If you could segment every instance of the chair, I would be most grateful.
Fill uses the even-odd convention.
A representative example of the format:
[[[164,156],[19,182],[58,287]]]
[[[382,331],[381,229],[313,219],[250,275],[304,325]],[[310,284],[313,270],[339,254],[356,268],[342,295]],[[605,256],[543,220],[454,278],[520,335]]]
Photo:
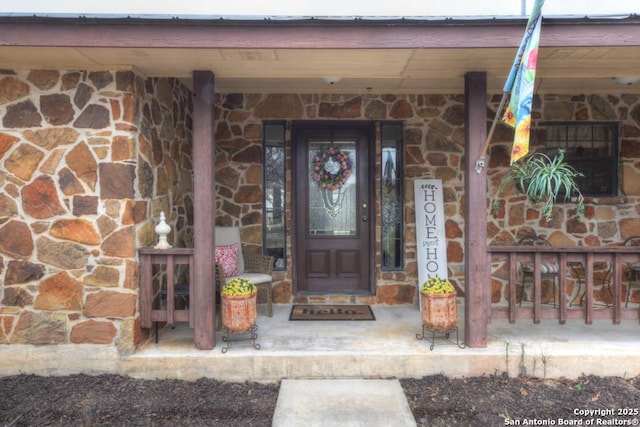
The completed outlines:
[[[267,309],[269,318],[273,316],[272,302],[272,273],[274,258],[270,256],[266,256],[246,251],[241,242],[239,227],[215,227],[215,244],[217,254],[223,247],[236,247],[237,259],[237,274],[225,276],[225,271],[222,264],[218,262],[215,263],[216,275],[215,285],[218,292],[222,289],[223,283],[235,277],[245,278],[250,280],[260,289],[265,289],[267,302]]]
[[[640,286],[640,262],[625,262],[628,270],[628,275],[629,279],[627,287],[626,297],[625,302],[625,308],[627,307],[631,296],[631,287],[636,285],[636,287]],[[623,246],[640,246],[640,236],[633,236],[626,239]]]
[[[577,290],[568,307],[579,306],[584,306],[586,295],[585,270],[582,262],[567,262],[567,264],[570,268],[572,273],[572,277],[576,279],[577,283]],[[601,277],[601,287],[602,303],[593,302],[597,305],[609,307],[609,305],[604,294],[607,287],[611,296],[611,282],[612,262],[597,262],[593,264],[596,271],[594,278],[594,286],[598,277]],[[575,300],[579,300],[578,304]]]
[[[551,261],[543,260],[540,265],[542,278],[551,278],[553,285],[553,304],[556,308],[556,299],[557,279],[559,275],[559,265],[557,261]],[[519,305],[521,306],[524,298],[525,281],[529,276],[533,282],[534,274],[534,264],[531,262],[521,262],[520,266],[522,273],[522,284],[520,294],[520,301]],[[551,244],[544,238],[537,236],[525,236],[516,243],[517,246],[551,246]]]
[[[579,302],[575,305],[584,306],[585,293],[583,290],[585,283],[585,271],[582,262],[568,262],[567,264],[570,268],[573,276],[577,282],[577,290],[574,296],[570,302],[569,307],[573,307],[573,306],[579,298]],[[603,287],[604,285],[604,278],[603,280]]]

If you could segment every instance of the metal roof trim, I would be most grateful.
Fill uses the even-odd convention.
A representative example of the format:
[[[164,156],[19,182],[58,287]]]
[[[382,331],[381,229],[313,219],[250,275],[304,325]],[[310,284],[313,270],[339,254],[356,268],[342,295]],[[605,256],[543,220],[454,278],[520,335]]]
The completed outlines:
[[[354,15],[344,16],[296,16],[274,15],[193,15],[147,14],[97,14],[53,13],[0,13],[0,18],[64,19],[71,20],[91,19],[98,20],[148,20],[165,21],[169,20],[198,22],[207,21],[220,21],[241,23],[273,21],[306,23],[304,22],[332,22],[345,23],[353,21],[359,23],[367,22],[376,23],[386,22],[393,23],[429,21],[429,22],[484,21],[507,21],[527,19],[528,15],[480,15],[458,16],[358,16]],[[627,14],[595,15],[544,15],[545,19],[578,21],[609,20],[621,20],[640,16],[635,13]]]

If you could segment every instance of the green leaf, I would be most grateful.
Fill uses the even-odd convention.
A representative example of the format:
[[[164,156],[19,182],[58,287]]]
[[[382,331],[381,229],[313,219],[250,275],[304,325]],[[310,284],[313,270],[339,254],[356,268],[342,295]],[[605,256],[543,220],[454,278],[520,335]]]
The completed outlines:
[[[544,202],[542,210],[547,221],[552,219],[553,206],[556,202],[559,195],[564,193],[564,200],[568,200],[575,195],[577,196],[577,206],[576,211],[579,216],[584,215],[584,199],[574,179],[584,175],[577,171],[563,159],[565,150],[560,149],[557,154],[552,158],[541,152],[535,152],[512,165],[500,184],[499,193],[503,191],[504,187],[514,181],[533,204]]]

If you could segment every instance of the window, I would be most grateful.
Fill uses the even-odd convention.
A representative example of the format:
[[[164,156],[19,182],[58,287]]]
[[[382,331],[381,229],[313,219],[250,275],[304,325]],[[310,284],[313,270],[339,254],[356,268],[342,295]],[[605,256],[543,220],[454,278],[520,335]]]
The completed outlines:
[[[553,156],[561,149],[565,149],[565,160],[585,176],[575,180],[584,196],[617,196],[618,188],[617,178],[618,174],[618,124],[613,122],[587,122],[581,123],[571,122],[569,123],[547,123],[543,124],[546,134],[546,154]]]
[[[403,129],[400,123],[382,123],[381,128],[382,164],[381,176],[382,180],[381,190],[382,224],[382,270],[397,270],[403,268],[404,243],[403,238],[403,212],[404,182],[402,157],[403,151]]]
[[[285,264],[285,188],[285,132],[286,126],[285,122],[265,122],[263,126],[264,172],[263,217],[263,254],[275,257],[274,270],[285,270]]]

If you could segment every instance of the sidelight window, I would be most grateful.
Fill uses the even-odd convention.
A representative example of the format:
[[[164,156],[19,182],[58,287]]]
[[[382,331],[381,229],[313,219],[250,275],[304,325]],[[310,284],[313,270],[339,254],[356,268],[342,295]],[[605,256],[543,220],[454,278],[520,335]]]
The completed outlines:
[[[284,270],[286,265],[285,240],[285,152],[285,138],[286,122],[265,122],[263,127],[264,169],[263,220],[263,254],[275,257],[274,270]]]
[[[403,209],[404,187],[403,164],[403,126],[399,123],[382,123],[381,128],[382,162],[381,175],[382,238],[382,270],[397,270],[403,268],[403,249],[404,245],[403,232]]]

